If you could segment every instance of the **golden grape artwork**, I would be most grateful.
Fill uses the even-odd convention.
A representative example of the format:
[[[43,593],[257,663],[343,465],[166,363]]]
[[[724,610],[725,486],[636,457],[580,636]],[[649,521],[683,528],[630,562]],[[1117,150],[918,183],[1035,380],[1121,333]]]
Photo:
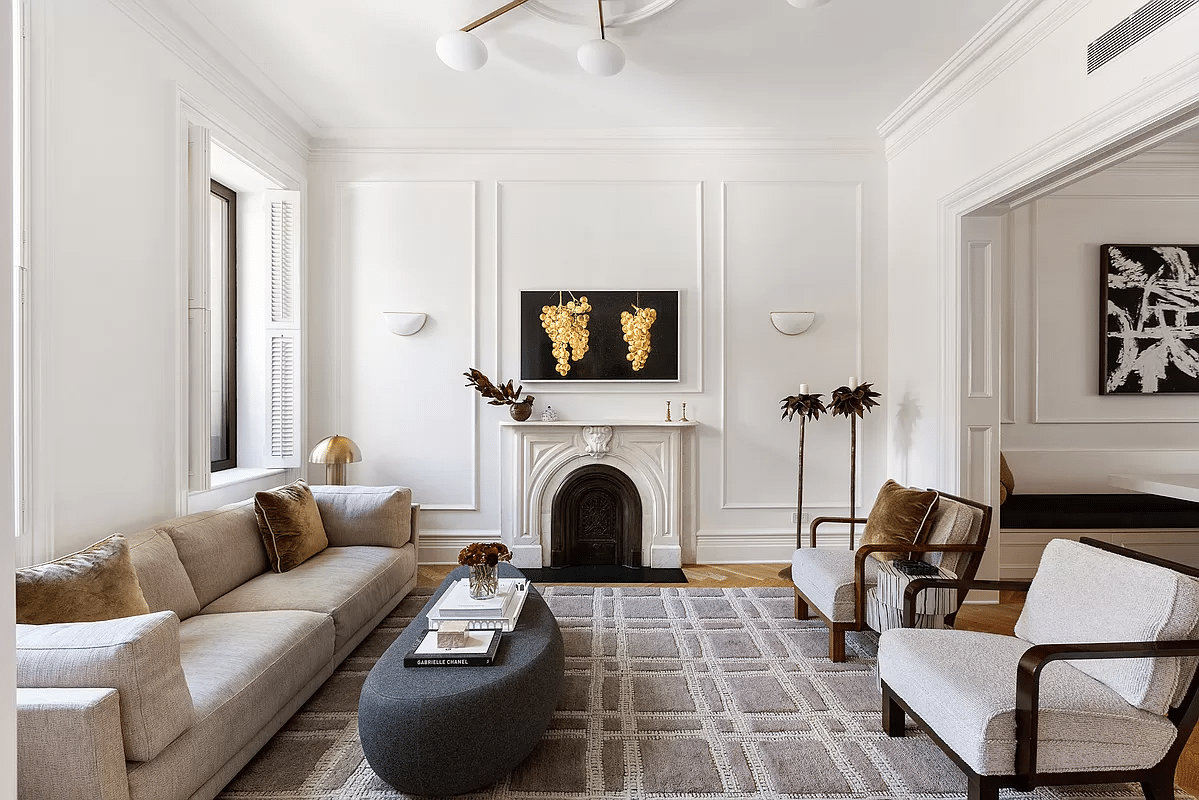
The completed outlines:
[[[624,340],[628,345],[627,360],[631,362],[633,371],[640,371],[645,364],[651,349],[651,341],[650,330],[657,317],[657,312],[652,308],[641,308],[634,305],[635,314],[624,310],[621,315],[621,324]]]
[[[587,297],[583,296],[563,304],[560,297],[558,305],[543,305],[540,319],[543,327],[553,344],[553,354],[557,361],[555,369],[561,376],[566,376],[570,370],[570,361],[579,361],[587,353],[589,334],[587,327],[590,318],[589,313],[592,309]]]

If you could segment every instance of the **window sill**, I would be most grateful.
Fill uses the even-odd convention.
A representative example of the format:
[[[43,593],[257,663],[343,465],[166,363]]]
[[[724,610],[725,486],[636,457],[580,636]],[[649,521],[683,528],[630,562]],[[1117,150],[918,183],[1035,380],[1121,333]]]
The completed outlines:
[[[224,488],[235,485],[277,475],[283,475],[288,471],[284,468],[267,468],[240,467],[213,473],[210,479],[210,490]]]

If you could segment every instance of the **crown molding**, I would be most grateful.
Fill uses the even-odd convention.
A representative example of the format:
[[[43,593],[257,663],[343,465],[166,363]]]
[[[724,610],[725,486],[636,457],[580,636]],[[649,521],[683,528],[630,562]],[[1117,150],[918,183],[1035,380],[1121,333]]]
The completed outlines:
[[[1090,0],[1057,0],[1052,4],[1042,0],[1013,0],[991,20],[878,126],[878,132],[885,142],[886,158],[892,159],[1021,58]]]
[[[306,159],[310,156],[311,121],[301,122],[297,116],[285,111],[276,100],[258,89],[247,90],[246,85],[253,83],[209,43],[201,39],[178,17],[165,10],[164,4],[141,0],[109,0],[112,4],[163,46],[214,86],[243,112],[279,139],[297,154]]]
[[[310,143],[312,161],[327,161],[362,154],[419,154],[470,153],[515,154],[523,153],[621,154],[716,154],[734,152],[749,152],[766,154],[858,157],[882,155],[882,141],[874,138],[811,138],[790,130],[761,128],[617,128],[613,129],[425,128],[400,129],[323,129]]]

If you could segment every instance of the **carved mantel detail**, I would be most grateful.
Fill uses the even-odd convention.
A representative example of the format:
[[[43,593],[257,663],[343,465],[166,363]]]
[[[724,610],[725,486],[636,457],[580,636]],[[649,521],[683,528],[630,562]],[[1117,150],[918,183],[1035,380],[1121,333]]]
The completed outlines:
[[[600,458],[609,453],[610,445],[613,435],[613,430],[611,426],[583,426],[582,433],[585,443],[585,452],[594,458]]]

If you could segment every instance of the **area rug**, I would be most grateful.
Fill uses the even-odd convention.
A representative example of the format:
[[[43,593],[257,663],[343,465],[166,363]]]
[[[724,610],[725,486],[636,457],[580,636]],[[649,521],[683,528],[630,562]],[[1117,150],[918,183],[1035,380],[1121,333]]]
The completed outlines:
[[[787,588],[729,589],[551,586],[541,589],[561,626],[567,654],[565,690],[548,732],[529,758],[505,779],[481,791],[459,797],[471,800],[545,800],[673,798],[716,799],[848,798],[870,800],[965,798],[963,775],[927,737],[912,729],[905,738],[892,739],[882,734],[874,662],[877,640],[870,632],[847,636],[848,662],[837,665],[827,660],[827,631],[816,622],[792,619],[793,597]],[[365,762],[357,734],[356,706],[360,689],[371,666],[429,598],[427,592],[407,597],[218,797],[228,800],[389,800],[406,797],[380,780]],[[1040,789],[1031,795],[1004,791],[1003,798],[1139,798],[1138,786],[1121,784],[1101,787]]]
[[[591,585],[613,583],[674,583],[687,584],[688,580],[683,570],[676,568],[653,568],[643,567],[637,568],[612,565],[586,565],[555,568],[521,568],[521,572],[535,583],[570,583]]]

